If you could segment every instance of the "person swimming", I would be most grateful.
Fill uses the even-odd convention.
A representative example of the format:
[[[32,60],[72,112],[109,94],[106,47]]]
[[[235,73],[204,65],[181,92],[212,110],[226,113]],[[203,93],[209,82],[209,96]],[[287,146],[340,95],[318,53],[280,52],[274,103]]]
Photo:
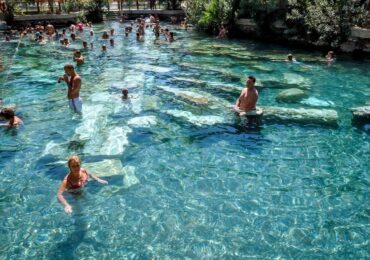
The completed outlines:
[[[87,172],[87,170],[81,167],[81,159],[77,156],[71,156],[68,161],[69,172],[63,180],[57,193],[57,197],[59,202],[63,205],[66,213],[72,213],[72,208],[70,204],[66,200],[63,195],[64,191],[70,192],[74,192],[79,191],[86,185],[90,178],[102,184],[108,184],[108,182],[97,177]]]
[[[3,108],[0,112],[0,118],[4,118],[4,119],[9,122],[6,124],[0,124],[0,126],[2,126],[15,127],[23,124],[23,122],[19,117],[15,116],[15,112],[14,109],[10,108]]]

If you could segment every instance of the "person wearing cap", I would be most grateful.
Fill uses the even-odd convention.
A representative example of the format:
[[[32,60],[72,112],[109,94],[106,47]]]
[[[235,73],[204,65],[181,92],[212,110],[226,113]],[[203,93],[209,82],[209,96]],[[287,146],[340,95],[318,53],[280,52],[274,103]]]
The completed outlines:
[[[296,60],[293,56],[293,54],[288,54],[287,57],[286,61],[289,62],[295,62]]]
[[[15,127],[23,124],[23,122],[19,117],[15,116],[15,112],[14,109],[10,108],[3,108],[0,112],[0,119],[2,118],[9,122],[6,124],[0,124],[0,126]]]
[[[78,113],[81,113],[82,109],[82,101],[80,98],[81,80],[80,76],[76,73],[73,65],[71,64],[66,64],[64,67],[65,74],[59,78],[58,82],[65,81],[68,87],[68,91],[67,98],[68,96],[69,107],[74,111]]]

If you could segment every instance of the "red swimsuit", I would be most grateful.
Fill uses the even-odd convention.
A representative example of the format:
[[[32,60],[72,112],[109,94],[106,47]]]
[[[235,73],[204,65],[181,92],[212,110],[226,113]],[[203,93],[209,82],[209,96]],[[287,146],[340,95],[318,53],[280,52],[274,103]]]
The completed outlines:
[[[84,170],[82,171],[86,174],[86,178],[85,180],[81,180],[81,179],[74,183],[68,178],[68,175],[67,178],[67,182],[69,187],[67,188],[73,190],[78,189],[84,186],[88,181],[89,176],[87,172]]]

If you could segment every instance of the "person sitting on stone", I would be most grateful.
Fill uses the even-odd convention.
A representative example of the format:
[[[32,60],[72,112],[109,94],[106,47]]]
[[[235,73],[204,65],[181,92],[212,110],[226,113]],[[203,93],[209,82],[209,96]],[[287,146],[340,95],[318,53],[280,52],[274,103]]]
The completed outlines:
[[[241,116],[246,114],[248,112],[256,110],[256,104],[258,100],[259,95],[257,89],[255,88],[255,84],[256,78],[253,76],[249,76],[246,83],[246,86],[242,91],[234,106],[232,108],[241,115]]]
[[[23,122],[19,117],[15,116],[15,112],[14,109],[10,108],[3,108],[0,112],[0,118],[4,118],[4,119],[9,122],[5,124],[0,124],[0,126],[15,127],[23,124]]]

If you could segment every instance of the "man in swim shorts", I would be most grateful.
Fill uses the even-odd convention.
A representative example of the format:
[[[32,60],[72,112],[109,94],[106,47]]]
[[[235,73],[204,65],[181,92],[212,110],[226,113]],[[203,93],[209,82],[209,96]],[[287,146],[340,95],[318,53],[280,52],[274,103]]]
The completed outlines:
[[[246,112],[250,112],[251,111],[256,110],[256,104],[259,96],[258,93],[257,89],[255,87],[255,82],[256,80],[254,76],[249,76],[246,83],[246,88],[243,89],[240,95],[235,104],[234,108],[240,115],[244,115]]]
[[[73,65],[71,64],[66,64],[64,67],[65,74],[61,78],[60,76],[58,82],[65,81],[68,87],[68,91],[67,98],[68,96],[69,107],[74,111],[78,113],[81,113],[82,109],[82,101],[79,96],[80,96],[81,80],[80,76],[76,73]]]

